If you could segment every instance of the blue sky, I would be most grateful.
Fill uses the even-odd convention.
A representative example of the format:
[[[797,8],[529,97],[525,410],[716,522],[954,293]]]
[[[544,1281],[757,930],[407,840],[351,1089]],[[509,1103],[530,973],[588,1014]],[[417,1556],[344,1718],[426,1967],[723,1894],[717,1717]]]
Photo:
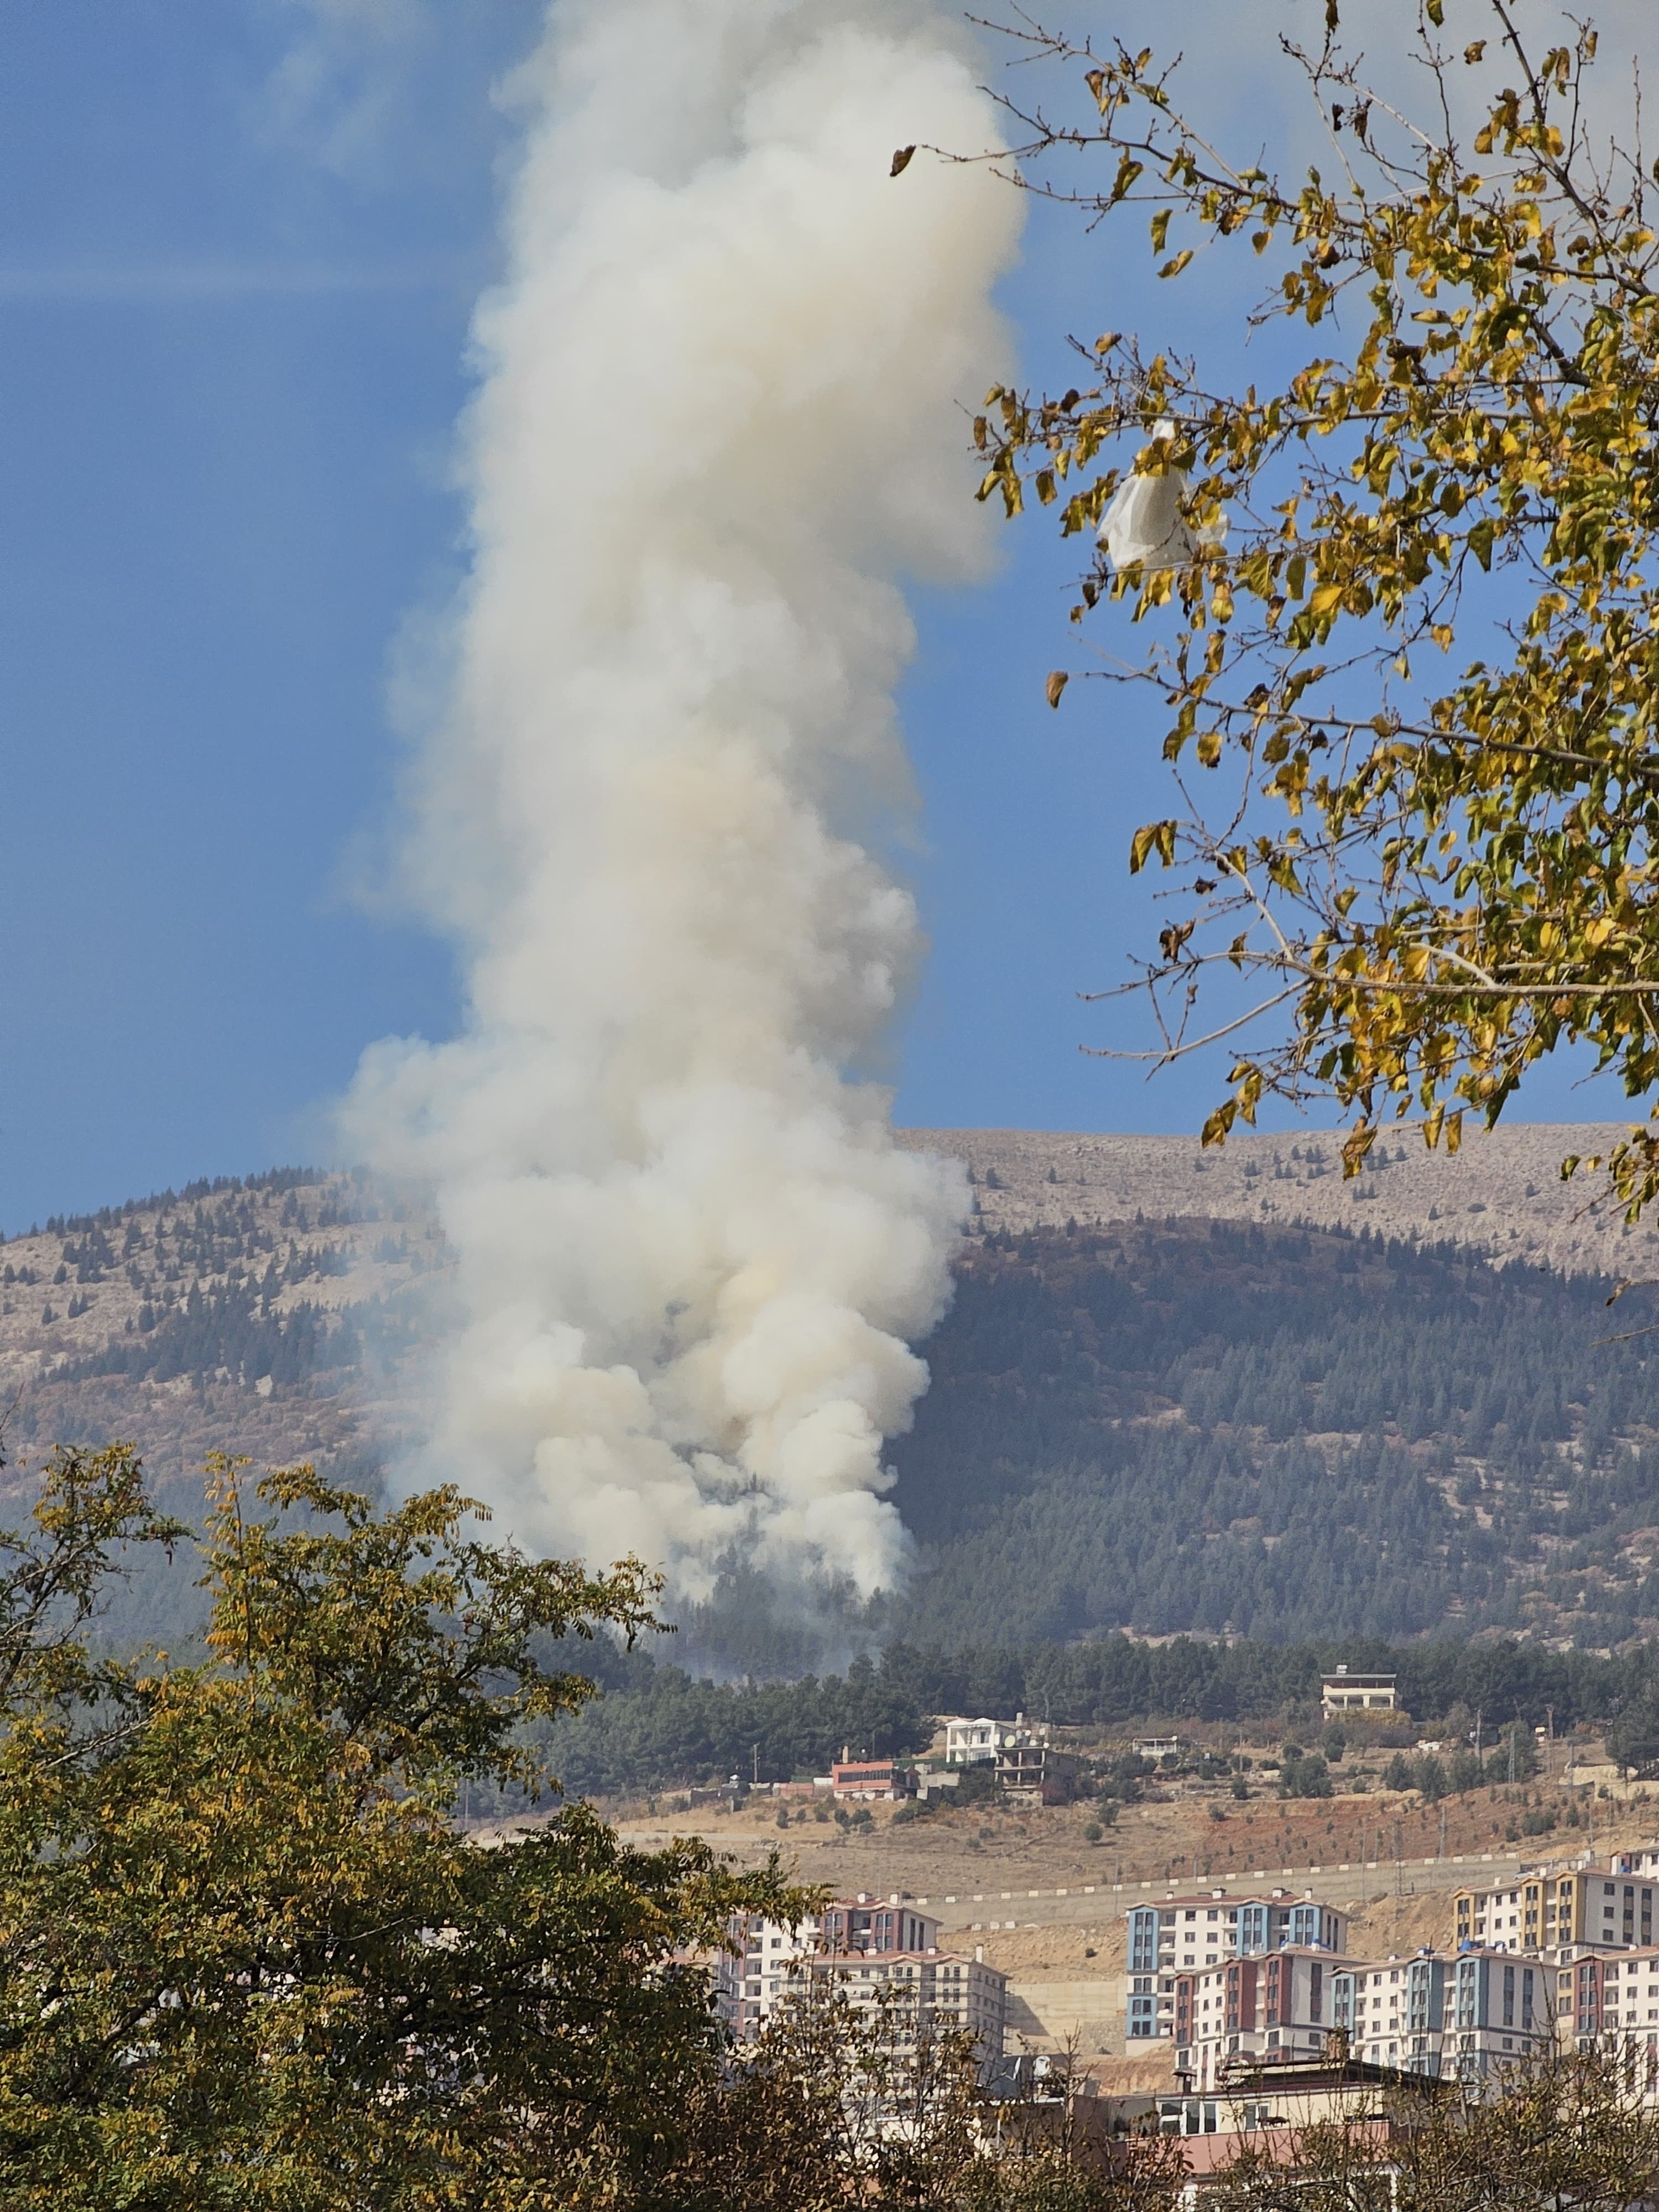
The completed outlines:
[[[448,951],[359,896],[363,858],[387,817],[398,764],[385,684],[400,622],[453,580],[459,514],[445,481],[449,428],[464,398],[466,318],[493,265],[494,166],[509,137],[489,88],[534,33],[533,0],[332,0],[344,37],[325,45],[299,0],[55,0],[9,12],[0,93],[0,177],[9,217],[0,260],[0,720],[9,914],[0,991],[8,1077],[0,1117],[0,1228],[186,1179],[319,1154],[328,1109],[368,1041],[393,1031],[447,1035],[458,1015]],[[1065,617],[1070,562],[1036,520],[1010,532],[1003,573],[981,592],[917,596],[921,647],[903,702],[923,801],[921,847],[903,862],[921,895],[933,951],[892,1049],[900,1117],[913,1123],[1159,1130],[1192,1129],[1218,1093],[1219,1068],[1194,1065],[1158,1078],[1083,1054],[1084,1042],[1139,1042],[1076,994],[1119,978],[1152,912],[1123,873],[1129,829],[1160,807],[1153,736],[1092,687],[1048,713],[1042,675],[1079,653]],[[1151,297],[1139,251],[1038,221],[1007,295],[1033,378],[1066,375],[1057,338],[1152,313],[1212,317],[1214,299]],[[1534,1092],[1534,1118],[1618,1111],[1604,1095],[1570,1090],[1565,1070]],[[1244,112],[1256,94],[1245,71],[1231,95]]]

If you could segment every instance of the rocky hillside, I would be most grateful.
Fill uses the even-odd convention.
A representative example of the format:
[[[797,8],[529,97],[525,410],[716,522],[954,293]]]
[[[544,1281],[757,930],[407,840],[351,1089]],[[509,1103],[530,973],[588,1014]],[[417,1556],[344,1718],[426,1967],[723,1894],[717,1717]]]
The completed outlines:
[[[974,1177],[977,1229],[1022,1231],[1036,1227],[1094,1226],[1136,1217],[1247,1219],[1275,1228],[1299,1224],[1370,1230],[1374,1236],[1457,1243],[1503,1263],[1519,1259],[1568,1273],[1591,1272],[1617,1276],[1659,1272],[1659,1223],[1629,1231],[1588,1171],[1564,1183],[1559,1170],[1565,1156],[1602,1153],[1626,1131],[1623,1125],[1521,1125],[1468,1134],[1458,1154],[1427,1151],[1419,1135],[1379,1139],[1361,1176],[1344,1180],[1338,1138],[1324,1135],[1234,1135],[1223,1148],[1202,1151],[1194,1139],[990,1130],[905,1132],[904,1141],[963,1157]]]
[[[21,1498],[43,1455],[57,1442],[137,1441],[165,1503],[188,1519],[200,1508],[202,1462],[211,1449],[246,1456],[258,1468],[311,1458],[369,1485],[407,1425],[402,1377],[414,1347],[430,1340],[447,1276],[447,1257],[434,1222],[356,1176],[286,1169],[263,1176],[205,1182],[81,1216],[53,1218],[0,1244],[0,1370],[11,1489]],[[149,1572],[112,1606],[110,1632],[175,1635],[196,1616],[190,1562]]]

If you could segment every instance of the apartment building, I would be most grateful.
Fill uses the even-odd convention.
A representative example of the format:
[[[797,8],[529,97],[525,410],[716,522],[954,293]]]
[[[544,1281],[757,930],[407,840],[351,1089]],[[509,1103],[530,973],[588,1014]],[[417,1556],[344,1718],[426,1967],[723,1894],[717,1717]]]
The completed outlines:
[[[1128,1911],[1127,2038],[1132,2042],[1176,2034],[1176,1978],[1183,1973],[1220,1966],[1231,1959],[1265,1955],[1294,1945],[1340,1954],[1346,1945],[1347,1917],[1336,1908],[1280,1889],[1237,1895],[1215,1889],[1131,1907]]]
[[[1556,2034],[1564,2048],[1586,2050],[1604,2038],[1646,2056],[1650,2076],[1659,2067],[1659,1946],[1615,1954],[1572,1947],[1559,1955],[1552,1969]]]
[[[1588,1891],[1580,1870],[1564,1874],[1535,1872],[1494,1887],[1459,1890],[1455,1898],[1455,1937],[1457,1943],[1475,1943],[1512,1953],[1535,1952],[1545,1946],[1583,1940]]]
[[[822,1952],[798,1960],[787,1981],[784,2002],[810,2002],[813,1996],[834,1991],[857,2013],[879,2015],[894,2045],[901,2050],[913,2043],[926,2026],[958,2029],[971,2039],[975,2060],[981,2064],[1002,2058],[1006,2033],[1007,1977],[985,1962],[980,1949],[972,1954],[929,1951],[855,1954]]]
[[[1327,1949],[1288,1945],[1267,1954],[1241,1958],[1195,1972],[1176,1974],[1171,2019],[1176,2074],[1188,2088],[1201,2094],[1219,2088],[1225,2070],[1259,2057],[1283,2061],[1320,2057],[1334,2026],[1334,1960]]]
[[[1659,1888],[1659,1852],[1624,1853],[1610,1860],[1607,1869],[1587,1869],[1581,1878],[1586,1892],[1581,1941],[1607,1945],[1616,1943],[1626,1948],[1648,1945],[1655,1942],[1654,1905],[1656,1888]]]
[[[1578,1942],[1629,1947],[1655,1941],[1654,1901],[1659,1875],[1650,1870],[1645,1879],[1624,1865],[1656,1854],[1622,1853],[1606,1868],[1579,1866],[1571,1869],[1531,1873],[1495,1888],[1462,1890],[1455,1896],[1455,1939],[1516,1953]]]
[[[894,1893],[884,1901],[860,1893],[855,1898],[827,1904],[815,1925],[821,1948],[829,1952],[853,1954],[927,1952],[935,1948],[942,1923]]]
[[[739,2041],[751,2041],[764,2028],[786,1996],[788,1975],[817,1946],[817,1922],[808,1918],[793,1926],[755,1915],[737,1915],[728,1924],[728,1948],[717,1954],[713,1969],[714,2012]]]
[[[1333,2026],[1344,2031],[1355,2059],[1434,2078],[1480,2079],[1537,2055],[1550,2046],[1554,2036],[1552,1970],[1542,1961],[1519,1960],[1502,1949],[1468,1948],[1452,1952],[1423,1951],[1407,1960],[1358,1963],[1335,1974],[1333,1988]]]
[[[825,1952],[854,1957],[936,1954],[940,1920],[915,1910],[896,1894],[884,1902],[861,1893],[854,1899],[835,1901],[793,1926],[754,1915],[737,1915],[728,1926],[729,1945],[717,1958],[714,1972],[715,2011],[741,2040],[750,2040],[764,2027],[780,2004],[796,1993],[793,1979],[806,1960]]]

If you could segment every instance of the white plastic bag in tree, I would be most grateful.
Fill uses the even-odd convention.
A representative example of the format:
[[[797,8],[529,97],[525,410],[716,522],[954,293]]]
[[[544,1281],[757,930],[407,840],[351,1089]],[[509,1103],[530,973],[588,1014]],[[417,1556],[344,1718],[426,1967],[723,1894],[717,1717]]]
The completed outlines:
[[[1160,473],[1132,474],[1119,488],[1105,514],[1097,535],[1115,570],[1138,564],[1147,569],[1167,568],[1185,563],[1200,546],[1218,545],[1224,539],[1226,523],[1224,516],[1195,533],[1181,514],[1180,503],[1188,484],[1188,471],[1166,466]],[[1174,445],[1177,437],[1173,421],[1162,417],[1153,427],[1153,440]]]

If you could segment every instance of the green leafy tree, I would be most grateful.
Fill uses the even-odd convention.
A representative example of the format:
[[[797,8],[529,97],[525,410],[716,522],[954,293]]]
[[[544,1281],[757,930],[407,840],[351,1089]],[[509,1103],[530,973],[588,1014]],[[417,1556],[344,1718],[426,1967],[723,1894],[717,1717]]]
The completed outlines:
[[[1028,488],[1088,543],[1132,476],[1168,517],[1168,536],[1115,569],[1103,552],[1083,574],[1074,618],[1113,617],[1112,655],[1128,650],[1122,619],[1152,624],[1154,643],[1108,679],[1142,683],[1166,703],[1172,810],[1134,833],[1128,865],[1170,871],[1178,906],[1143,969],[1168,1059],[1242,1024],[1236,1002],[1205,1022],[1214,969],[1251,978],[1258,1025],[1204,1134],[1217,1142],[1268,1092],[1332,1095],[1352,1121],[1345,1164],[1355,1174],[1387,1120],[1417,1115],[1429,1143],[1456,1147],[1466,1109],[1492,1122],[1543,1056],[1577,1043],[1643,1098],[1659,1078],[1659,286],[1652,191],[1634,121],[1621,148],[1595,102],[1595,32],[1565,16],[1547,51],[1527,42],[1508,0],[1423,0],[1409,28],[1430,96],[1414,118],[1378,94],[1340,44],[1338,0],[1327,0],[1319,44],[1287,49],[1329,155],[1289,180],[1184,111],[1174,72],[1146,52],[1097,48],[1020,17],[1008,30],[1024,64],[1051,64],[1075,90],[1074,121],[1022,69],[1010,107],[1021,180],[1096,221],[1146,223],[1158,276],[1188,283],[1241,252],[1262,271],[1253,325],[1280,325],[1285,346],[1252,354],[1260,386],[1127,335],[1103,334],[1064,392],[1041,398],[997,386],[975,428],[987,466],[980,493],[1018,513]],[[1659,1128],[1618,1145],[1607,1165],[1632,1212],[1659,1191]]]
[[[1287,1753],[1281,1765],[1278,1794],[1286,1798],[1316,1798],[1332,1796],[1334,1786],[1325,1758],[1318,1753]]]
[[[134,1454],[63,1452],[47,1472],[33,1530],[0,1541],[0,2201],[15,2207],[441,2207],[647,2201],[653,2178],[695,2167],[701,2114],[712,2128],[724,2074],[705,1974],[678,1966],[687,1947],[716,1943],[734,1907],[799,1910],[775,1873],[739,1882],[696,1843],[635,1852],[580,1805],[485,1850],[465,1843],[452,1821],[458,1785],[466,1777],[533,1782],[520,1739],[525,1723],[581,1703],[592,1684],[538,1662],[538,1639],[644,1627],[654,1584],[635,1562],[600,1576],[483,1544],[465,1534],[469,1502],[446,1487],[380,1514],[302,1468],[263,1481],[264,1516],[249,1516],[235,1468],[216,1463],[203,1553],[212,1609],[208,1657],[187,1668],[97,1657],[90,1637],[100,1583],[131,1547],[181,1540],[147,1503]]]
[[[1659,1771],[1659,1698],[1650,1693],[1628,1704],[1608,1727],[1604,1738],[1607,1754],[1625,1772],[1647,1777]]]
[[[1540,1761],[1532,1732],[1516,1722],[1504,1729],[1498,1744],[1486,1762],[1486,1780],[1496,1783],[1524,1782],[1532,1779],[1540,1770]]]

